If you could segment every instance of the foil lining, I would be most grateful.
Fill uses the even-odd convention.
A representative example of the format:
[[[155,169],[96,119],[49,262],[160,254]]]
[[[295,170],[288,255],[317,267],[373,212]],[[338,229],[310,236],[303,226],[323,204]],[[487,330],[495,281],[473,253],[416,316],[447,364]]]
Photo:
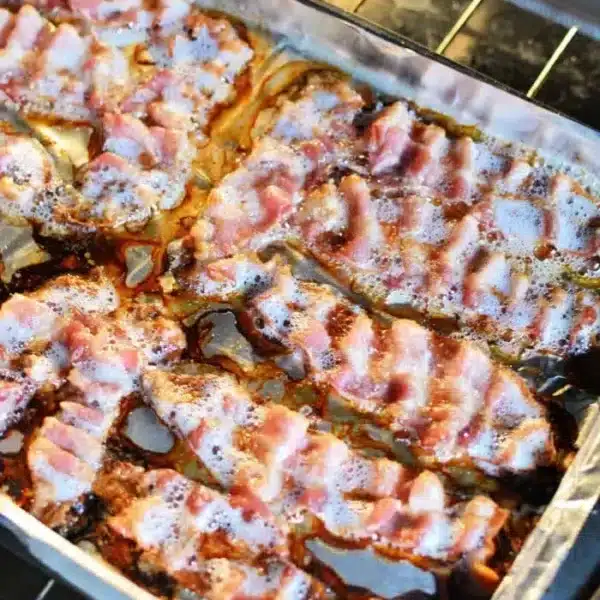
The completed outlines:
[[[585,173],[600,170],[600,135],[560,115],[549,111],[478,78],[417,46],[351,17],[341,18],[337,11],[314,0],[195,0],[199,6],[221,11],[281,36],[277,49],[288,48],[314,60],[319,60],[340,68],[385,94],[409,99],[421,106],[452,117],[461,124],[478,126],[483,133],[535,148],[553,162],[568,163],[573,175],[595,185]],[[578,453],[562,480],[559,489],[494,595],[493,600],[541,600],[600,496],[600,408],[593,402],[584,413],[577,443]],[[0,523],[15,533],[36,559],[71,582],[92,598],[150,600],[155,597],[144,591],[107,564],[91,556],[48,529],[0,493]],[[148,246],[135,246],[127,257],[127,270],[132,286],[145,279],[154,267]],[[223,315],[202,317],[213,325],[223,321],[223,330],[213,331],[205,342],[215,352],[231,338],[229,316]],[[48,148],[56,142],[52,131],[35,131]],[[250,370],[254,360],[250,347],[242,352],[243,366]],[[69,167],[83,161],[77,152],[70,152],[63,162]],[[386,580],[377,582],[383,597],[393,593]],[[25,247],[38,251],[29,235]],[[10,255],[2,246],[4,262]],[[315,549],[316,554],[326,552],[320,547]],[[420,572],[414,577],[428,576]]]
[[[598,404],[593,404],[588,409],[578,440],[579,451],[562,480],[558,490],[542,516],[536,527],[530,534],[524,546],[494,595],[492,600],[537,600],[543,598],[570,549],[574,544],[589,515],[594,508],[600,494],[600,410]]]

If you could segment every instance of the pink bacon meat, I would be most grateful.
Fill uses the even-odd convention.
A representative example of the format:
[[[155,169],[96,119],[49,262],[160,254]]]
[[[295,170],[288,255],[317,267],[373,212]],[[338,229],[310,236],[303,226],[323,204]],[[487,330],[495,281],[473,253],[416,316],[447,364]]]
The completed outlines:
[[[2,407],[0,411],[0,434],[16,421],[36,391],[41,388],[55,389],[63,383],[64,349],[59,339],[64,315],[73,311],[102,314],[113,311],[117,305],[116,291],[110,282],[100,272],[85,280],[77,277],[68,275],[60,277],[38,290],[27,295],[15,294],[0,307],[0,355],[2,398]]]
[[[300,192],[307,176],[314,168],[314,162],[284,145],[266,138],[255,149],[240,169],[225,177],[210,194],[206,211],[201,214],[191,232],[195,245],[197,259],[219,258],[235,252],[238,248],[256,244],[261,245],[267,237],[278,237],[272,230],[277,229],[300,201]]]
[[[316,73],[308,76],[306,82],[297,89],[293,89],[281,95],[273,108],[264,110],[258,117],[253,136],[267,136],[281,141],[287,144],[300,144],[304,142],[320,143],[324,152],[337,150],[337,157],[341,158],[344,150],[349,151],[358,136],[353,122],[364,105],[364,100],[346,81],[330,73]]]
[[[182,202],[191,173],[191,165],[194,153],[185,133],[175,130],[169,130],[159,127],[148,127],[141,121],[128,115],[106,114],[103,120],[104,145],[103,152],[89,163],[79,175],[80,190],[87,202],[71,217],[84,223],[115,228],[126,225],[129,229],[142,227],[156,211],[173,209]]]
[[[301,88],[283,97],[274,109],[262,111],[254,130],[266,134],[259,138],[251,153],[236,171],[225,177],[211,193],[207,208],[199,217],[191,233],[199,259],[219,258],[248,247],[259,247],[271,240],[289,236],[286,223],[302,201],[304,188],[313,180],[327,180],[329,168],[348,154],[357,137],[353,121],[363,104],[362,98],[344,81],[330,75],[312,75]]]
[[[0,369],[0,436],[11,426],[18,421],[24,410],[33,396],[36,390],[34,382],[23,376],[11,371]]]
[[[192,483],[174,471],[161,470],[144,473],[140,487],[140,497],[132,501],[130,505],[107,522],[112,534],[134,543],[143,553],[139,561],[146,566],[169,575],[183,586],[200,594],[205,598],[217,600],[250,598],[302,600],[321,596],[321,586],[288,561],[287,530],[285,524],[274,521],[266,506],[242,495],[222,495],[204,486]]]
[[[104,111],[116,108],[131,86],[128,62],[120,50],[103,44],[92,36],[82,36],[72,25],[64,23],[56,27],[38,13],[33,7],[25,5],[15,15],[4,9],[0,9],[0,88],[5,102],[23,112],[48,116],[73,121],[88,121]]]
[[[139,0],[122,0],[115,2],[108,0],[28,0],[27,4],[32,5],[55,20],[74,21],[92,30],[98,38],[111,45],[120,46],[143,41],[153,32],[168,30],[180,24],[184,17],[188,15],[191,9],[190,0],[154,0],[150,2]]]
[[[162,316],[159,309],[149,306],[126,305],[111,315],[102,317],[84,315],[75,313],[63,322],[59,340],[65,351],[68,387],[65,401],[61,402],[59,411],[55,416],[46,418],[29,448],[28,461],[34,485],[34,513],[51,525],[63,525],[70,507],[90,491],[104,455],[104,443],[119,413],[121,400],[136,390],[141,371],[147,364],[160,364],[177,358],[185,346],[185,338],[179,326]]]
[[[456,320],[472,333],[514,355],[536,351],[562,355],[583,352],[595,343],[600,329],[600,307],[594,296],[580,287],[594,282],[593,272],[598,246],[596,226],[600,214],[596,201],[574,180],[553,173],[543,162],[518,151],[474,141],[468,137],[451,138],[439,126],[422,121],[402,102],[383,109],[368,129],[363,141],[354,134],[351,115],[361,108],[339,81],[336,88],[324,78],[312,77],[304,88],[283,96],[273,109],[265,110],[256,127],[256,144],[250,156],[212,191],[210,200],[190,234],[199,261],[227,258],[246,250],[257,251],[273,241],[287,241],[306,251],[353,288],[387,309],[407,308]],[[323,164],[359,170],[363,176],[349,174],[337,183],[322,176]],[[345,130],[343,155],[335,154],[337,130]],[[370,166],[361,168],[359,153],[367,151]],[[196,273],[201,280],[203,264],[199,264]],[[568,275],[574,283],[563,282]]]
[[[441,481],[432,473],[425,471],[416,476],[399,464],[385,459],[369,459],[352,450],[332,434],[308,432],[310,422],[303,416],[280,405],[258,405],[233,377],[225,374],[181,375],[154,370],[144,374],[143,387],[147,400],[165,422],[186,441],[217,482],[227,489],[243,489],[267,504],[274,513],[289,519],[307,512],[320,522],[330,535],[346,541],[369,541],[382,552],[403,552],[410,556],[422,556],[443,561],[454,561],[465,555],[483,562],[493,553],[493,539],[505,520],[507,514],[490,500],[479,496],[464,505],[448,506]],[[477,529],[477,534],[467,535],[468,527]]]
[[[162,127],[196,132],[198,139],[203,139],[213,110],[217,106],[230,103],[235,96],[235,81],[252,59],[253,51],[241,38],[230,22],[224,19],[215,19],[201,13],[194,11],[181,18],[174,32],[154,35],[140,59],[146,67],[147,73],[137,85],[133,93],[123,102],[121,109],[125,112],[132,112],[135,116],[147,118],[152,122]]]
[[[368,415],[403,438],[426,463],[472,463],[489,474],[508,472],[521,473],[552,462],[555,454],[550,424],[543,406],[538,403],[521,378],[507,368],[497,365],[474,344],[437,335],[412,321],[397,319],[388,327],[382,327],[361,310],[336,294],[328,286],[298,281],[285,267],[278,270],[270,287],[246,301],[241,320],[254,337],[270,347],[300,354],[304,361],[309,378],[339,395],[360,412]]]

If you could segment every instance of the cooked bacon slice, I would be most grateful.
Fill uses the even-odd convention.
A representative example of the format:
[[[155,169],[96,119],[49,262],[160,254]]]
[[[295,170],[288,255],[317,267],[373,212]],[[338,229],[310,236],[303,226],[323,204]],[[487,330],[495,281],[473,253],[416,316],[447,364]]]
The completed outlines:
[[[224,19],[215,19],[201,13],[194,11],[182,18],[175,32],[163,35],[154,36],[143,55],[143,64],[153,64],[149,77],[135,88],[133,93],[123,102],[121,109],[125,112],[133,112],[136,116],[149,118],[153,122],[162,127],[196,132],[199,139],[203,139],[213,109],[217,106],[231,101],[235,96],[235,82],[252,58],[253,52],[246,42],[242,40],[230,22]]]
[[[153,0],[147,3],[140,0],[122,0],[115,2],[108,0],[27,0],[27,4],[31,4],[55,21],[75,22],[83,28],[92,30],[96,36],[106,43],[115,46],[124,46],[145,40],[153,33],[170,30],[181,25],[191,9],[191,2],[187,0]]]
[[[56,389],[64,383],[64,374],[69,365],[67,352],[62,339],[65,322],[75,314],[106,314],[115,310],[118,304],[118,297],[114,286],[101,271],[96,271],[85,278],[69,275],[59,277],[37,290],[26,295],[15,294],[0,307],[0,364],[3,368],[2,382],[4,400],[0,412],[0,432],[5,431],[20,415],[36,391],[40,389]]]
[[[108,228],[138,228],[144,225],[156,211],[174,209],[184,198],[194,155],[194,151],[184,132],[148,126],[128,115],[106,114],[103,120],[104,151],[84,167],[78,175],[77,189],[65,185],[57,173],[50,155],[36,140],[8,131],[0,132],[0,217],[18,225],[29,223],[39,226],[43,235],[59,236]]]
[[[408,107],[404,102],[397,102],[382,110],[367,130],[364,143],[368,154],[370,172],[376,176],[382,176],[383,181],[401,188],[407,193],[412,190],[424,192],[428,196],[439,197],[448,202],[457,200],[471,203],[476,190],[474,185],[477,181],[476,147],[471,138],[463,137],[453,140],[448,139],[445,131],[441,127],[421,121]],[[496,178],[497,182],[506,180],[493,172],[489,172],[491,161],[486,164],[482,156],[481,171],[485,170],[485,178]],[[395,178],[401,177],[401,185],[384,175],[392,170]]]
[[[391,169],[399,164],[410,141],[414,118],[405,103],[397,102],[383,110],[367,131],[366,143],[371,171],[376,175]]]
[[[51,341],[57,338],[63,324],[61,317],[74,311],[84,313],[98,313],[105,314],[113,311],[118,306],[118,298],[114,286],[100,270],[85,278],[68,275],[59,277],[39,289],[27,295],[15,294],[0,307],[0,365],[9,366],[26,351],[34,354],[43,352]]]
[[[138,228],[144,225],[155,211],[175,208],[183,199],[190,174],[193,152],[185,133],[156,127],[148,127],[139,120],[127,115],[106,114],[103,121],[105,139],[102,153],[88,164],[80,175],[81,192],[87,201],[72,218],[85,222],[90,221],[100,226]]]
[[[138,486],[138,498],[134,499],[115,516],[108,519],[109,539],[106,557],[112,558],[111,550],[121,539],[133,543],[136,550],[143,551],[139,561],[144,569],[167,574],[182,585],[208,598],[220,599],[227,598],[288,598],[299,599],[320,597],[322,590],[320,585],[288,561],[287,528],[283,522],[276,522],[266,507],[253,499],[240,494],[223,495],[201,485],[193,483],[174,471],[161,470],[144,473]]]
[[[0,90],[4,96],[4,101],[24,112],[73,121],[88,121],[104,111],[116,108],[131,86],[128,62],[121,51],[101,43],[92,36],[82,36],[72,25],[64,23],[56,27],[44,18],[32,6],[24,5],[15,16],[4,9],[0,10],[0,21],[2,28],[0,39]]]
[[[356,136],[353,121],[364,104],[362,97],[344,80],[330,73],[316,73],[308,76],[306,82],[297,89],[281,95],[274,107],[260,115],[256,128],[270,137],[288,143],[320,140],[326,147],[337,142],[351,142]]]
[[[197,262],[180,273],[181,287],[205,296],[205,287],[212,278],[208,273],[213,259],[231,260],[230,273],[238,262],[234,255],[247,249],[259,250],[270,242],[286,240],[307,251],[357,292],[363,293],[380,306],[405,305],[429,315],[459,318],[460,324],[517,356],[524,350],[563,354],[584,351],[594,343],[600,329],[597,319],[588,319],[582,328],[574,305],[580,302],[576,284],[564,284],[565,269],[574,274],[588,265],[597,243],[592,226],[598,210],[568,182],[552,182],[553,192],[548,202],[489,197],[476,203],[457,220],[444,216],[444,207],[416,194],[393,196],[357,175],[345,176],[338,185],[328,182],[307,193],[303,187],[314,163],[303,163],[295,150],[279,147],[265,137],[245,165],[228,176],[211,193],[209,205],[192,230],[191,236]],[[586,315],[598,311],[588,294]],[[537,258],[539,248],[550,247],[547,257]]]
[[[75,312],[61,320],[56,339],[64,353],[62,369],[67,372],[68,386],[65,401],[61,403],[59,412],[53,417],[47,417],[29,447],[28,460],[34,485],[34,513],[49,524],[62,525],[71,506],[83,495],[89,492],[104,455],[104,442],[119,413],[121,400],[136,390],[142,369],[149,364],[161,364],[177,358],[185,347],[185,338],[178,325],[162,316],[158,308],[147,305],[141,306],[133,304],[123,306],[110,315],[87,315]]]
[[[207,208],[200,216],[191,232],[196,248],[196,257],[200,259],[223,257],[260,240],[264,241],[266,235],[273,236],[273,231],[279,227],[301,199],[299,193],[307,175],[315,166],[307,157],[282,144],[267,138],[259,144],[239,169],[224,178],[218,187],[211,191]]]
[[[0,355],[2,364],[7,366],[27,349],[35,349],[37,345],[43,350],[58,330],[58,316],[44,303],[23,295],[15,294],[3,304],[0,310]]]
[[[375,322],[362,311],[337,295],[327,286],[299,281],[293,278],[288,268],[281,268],[270,288],[246,300],[242,321],[255,338],[270,348],[302,353],[310,378],[338,394],[360,412],[367,414],[402,437],[426,462],[451,463],[467,461],[492,474],[530,470],[541,464],[551,463],[554,457],[551,427],[544,410],[520,378],[510,370],[496,364],[474,344],[440,336],[411,321],[396,319],[388,329]]]
[[[217,482],[228,489],[244,489],[267,504],[274,513],[288,518],[305,511],[319,520],[331,535],[342,540],[371,541],[379,551],[400,550],[414,555],[452,562],[465,554],[485,562],[494,539],[507,514],[489,500],[477,498],[463,506],[447,507],[442,483],[434,473],[422,472],[417,475],[397,463],[382,458],[374,459],[363,457],[330,433],[309,433],[310,422],[300,414],[280,405],[258,405],[252,399],[248,391],[227,374],[180,375],[151,369],[144,374],[143,387],[147,400],[165,422],[186,441]],[[464,543],[467,523],[485,532],[484,537],[470,536],[470,543]],[[477,512],[474,506],[487,502],[491,510]],[[476,524],[471,520],[472,514],[480,514]]]

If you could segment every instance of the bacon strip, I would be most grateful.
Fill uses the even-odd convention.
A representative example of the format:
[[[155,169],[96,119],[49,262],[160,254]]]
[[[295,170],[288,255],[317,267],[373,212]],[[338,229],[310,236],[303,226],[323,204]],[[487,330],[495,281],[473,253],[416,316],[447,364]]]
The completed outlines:
[[[246,390],[227,374],[181,375],[156,370],[146,372],[143,378],[143,389],[147,400],[160,416],[191,448],[220,485],[228,489],[243,489],[268,504],[273,512],[288,518],[306,511],[320,521],[330,535],[348,541],[369,541],[381,552],[404,552],[413,557],[421,556],[444,561],[455,561],[465,554],[483,562],[489,557],[494,538],[507,514],[487,498],[477,497],[465,505],[448,508],[441,481],[432,473],[424,471],[417,476],[397,463],[384,459],[368,459],[352,450],[332,434],[308,432],[310,422],[303,416],[280,405],[257,405]],[[476,526],[484,537],[463,535],[467,526]],[[469,519],[476,514],[476,524]]]
[[[14,423],[18,421],[27,405],[33,396],[36,390],[36,386],[31,380],[12,371],[0,370],[0,436]]]
[[[71,506],[90,490],[103,458],[105,441],[119,413],[121,400],[135,390],[142,369],[149,364],[161,364],[177,358],[185,346],[185,338],[178,325],[162,316],[159,310],[148,305],[125,305],[110,315],[86,314],[74,311],[58,319],[55,338],[62,355],[60,369],[67,374],[66,400],[62,402],[56,415],[45,419],[29,447],[28,462],[32,476],[34,496],[33,512],[49,524],[63,525]]]
[[[134,543],[136,547],[144,552],[139,561],[170,575],[175,581],[207,598],[216,600],[250,598],[272,599],[287,598],[298,600],[321,597],[322,590],[319,584],[288,561],[287,530],[285,525],[274,520],[267,508],[242,495],[223,495],[201,485],[194,484],[173,470],[148,471],[143,477],[140,487],[140,497],[107,522],[112,534]]]
[[[197,258],[219,258],[235,252],[237,248],[246,246],[264,238],[262,234],[272,235],[272,230],[282,223],[287,215],[291,213],[300,199],[298,193],[304,184],[307,175],[314,167],[314,163],[281,143],[267,139],[259,144],[240,169],[225,177],[217,188],[210,192],[207,210],[201,215],[190,233],[195,244]]]
[[[389,328],[384,328],[324,285],[302,282],[293,278],[288,268],[279,268],[270,288],[246,300],[241,321],[256,340],[282,351],[299,352],[303,355],[309,378],[341,396],[360,412],[367,414],[406,440],[410,447],[425,460],[441,463],[470,462],[489,474],[528,471],[541,464],[550,464],[554,457],[551,427],[545,411],[518,376],[508,369],[496,364],[474,344],[440,336],[411,321],[396,319]]]
[[[204,139],[213,109],[219,105],[230,103],[236,93],[234,85],[237,78],[244,70],[253,56],[253,51],[241,38],[230,22],[224,19],[215,19],[196,11],[187,13],[189,7],[182,4],[186,14],[177,14],[177,26],[174,32],[166,31],[153,36],[140,59],[144,65],[151,65],[150,74],[145,76],[130,96],[125,99],[120,108],[125,112],[132,112],[135,116],[148,118],[154,123],[162,127],[195,132],[198,140]]]
[[[129,67],[123,52],[100,42],[92,36],[82,36],[72,25],[64,23],[56,27],[43,17],[32,6],[24,5],[15,16],[4,9],[0,9],[0,21],[3,30],[0,39],[0,90],[4,96],[4,101],[25,113],[38,114],[73,121],[89,121],[103,111],[116,108],[131,86]]]
[[[282,94],[273,109],[266,111],[260,116],[256,127],[262,134],[289,144],[295,143],[320,141],[327,149],[332,150],[334,145],[338,145],[338,150],[343,151],[342,145],[357,137],[353,122],[364,103],[362,98],[346,81],[327,73],[316,73],[308,76],[305,83],[297,90]]]
[[[563,175],[549,175],[543,165],[517,153],[465,137],[451,138],[438,126],[423,122],[401,101],[379,112],[361,141],[351,122],[362,103],[344,89],[345,83],[334,85],[325,77],[313,76],[302,86],[282,95],[273,109],[264,110],[255,129],[256,142],[252,155],[212,191],[211,199],[185,243],[192,243],[198,261],[229,258],[246,250],[257,251],[273,241],[286,241],[311,254],[357,293],[363,293],[380,306],[404,305],[428,315],[458,317],[461,326],[518,357],[523,351],[550,352],[559,355],[584,351],[594,344],[600,330],[599,320],[588,316],[583,327],[573,306],[582,302],[576,274],[590,271],[599,245],[595,225],[600,215],[597,204],[577,183]],[[335,180],[326,180],[332,166],[361,172]],[[567,294],[552,310],[548,310],[548,297]],[[586,297],[586,316],[599,309]],[[340,154],[336,131],[346,131]],[[564,273],[573,274],[574,283],[565,286]],[[200,280],[204,265],[198,265],[193,276]],[[361,153],[368,153],[369,167],[363,167]]]
[[[63,317],[73,312],[105,314],[115,309],[118,302],[115,289],[102,272],[95,272],[86,279],[68,275],[60,277],[36,291],[27,295],[15,294],[0,307],[0,358],[2,397],[2,407],[0,411],[0,434],[16,421],[37,390],[44,387],[54,389],[63,384],[64,349],[60,341],[60,333],[64,324]]]
[[[156,211],[173,209],[182,202],[191,173],[191,164],[194,153],[184,132],[156,127],[148,127],[139,120],[127,115],[106,114],[103,121],[105,139],[103,148],[104,152],[89,163],[79,175],[81,193],[86,200],[84,205],[70,215],[72,219],[97,226],[116,228],[125,225],[130,229],[142,227]]]
[[[181,23],[191,10],[191,3],[187,0],[154,0],[149,3],[138,0],[122,0],[115,2],[108,0],[28,0],[26,3],[34,6],[55,21],[74,21],[93,31],[95,35],[106,43],[117,46],[122,46],[146,40],[151,33],[167,31]]]

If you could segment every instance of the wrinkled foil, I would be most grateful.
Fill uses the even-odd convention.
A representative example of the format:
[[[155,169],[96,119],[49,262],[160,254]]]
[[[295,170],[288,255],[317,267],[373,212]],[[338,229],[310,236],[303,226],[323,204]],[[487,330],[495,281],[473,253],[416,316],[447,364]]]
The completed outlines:
[[[485,81],[475,74],[390,33],[314,0],[195,0],[199,6],[228,13],[251,25],[260,27],[281,37],[277,48],[290,48],[309,58],[336,66],[385,94],[406,98],[421,106],[451,117],[463,125],[475,125],[485,134],[533,147],[554,163],[568,163],[573,175],[594,187],[599,185],[587,173],[600,169],[600,134]],[[493,600],[542,600],[600,496],[600,408],[592,403],[582,420],[577,445],[579,451],[562,480],[557,492],[494,595]],[[68,542],[47,528],[0,493],[0,523],[14,533],[35,558],[93,598],[100,600],[110,599],[151,600],[155,597],[142,590],[109,565]],[[151,263],[147,247],[135,247],[126,260],[132,285],[147,276]],[[213,331],[206,344],[214,350],[228,338],[230,326],[221,331]],[[391,574],[383,580],[374,579],[386,598],[387,585],[398,584],[397,577]],[[253,358],[248,350],[244,365],[249,369]],[[421,579],[428,574],[415,569],[414,578]],[[326,552],[315,547],[315,554]]]

